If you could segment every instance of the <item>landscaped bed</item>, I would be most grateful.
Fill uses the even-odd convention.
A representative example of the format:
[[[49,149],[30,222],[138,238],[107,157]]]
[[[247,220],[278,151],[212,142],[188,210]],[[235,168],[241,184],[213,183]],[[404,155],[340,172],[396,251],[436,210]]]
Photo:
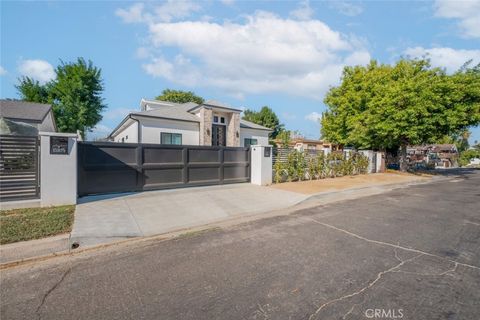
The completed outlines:
[[[333,179],[309,180],[282,183],[278,184],[274,184],[270,187],[277,189],[289,191],[306,194],[312,194],[331,191],[339,191],[354,188],[359,188],[384,185],[399,183],[426,181],[432,177],[425,175],[416,175],[408,173],[392,172],[387,173],[381,173],[362,175],[339,177]]]
[[[73,224],[75,206],[74,205],[64,206],[40,208],[31,208],[7,210],[0,211],[0,244],[4,244],[47,237],[63,233],[70,232]]]

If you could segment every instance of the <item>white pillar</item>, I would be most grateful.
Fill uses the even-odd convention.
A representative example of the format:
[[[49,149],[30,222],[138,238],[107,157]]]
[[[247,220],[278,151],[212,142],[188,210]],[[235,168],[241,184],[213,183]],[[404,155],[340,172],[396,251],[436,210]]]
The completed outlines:
[[[367,173],[374,173],[376,169],[376,168],[374,165],[374,161],[375,163],[374,157],[376,157],[375,152],[372,150],[359,150],[360,154],[361,153],[368,158],[368,164]]]
[[[251,148],[251,183],[257,185],[270,185],[272,182],[272,168],[273,150],[271,146],[252,145]]]
[[[380,173],[385,172],[385,152],[376,152],[376,173]]]
[[[77,144],[78,134],[47,132],[40,132],[40,182],[41,207],[75,204],[77,199]],[[65,143],[66,148],[63,148],[63,143]],[[51,143],[54,143],[53,147]]]

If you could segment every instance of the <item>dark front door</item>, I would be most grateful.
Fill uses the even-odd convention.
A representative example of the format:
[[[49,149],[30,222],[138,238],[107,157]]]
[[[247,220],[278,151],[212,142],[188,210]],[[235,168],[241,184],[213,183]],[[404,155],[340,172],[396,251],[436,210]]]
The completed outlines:
[[[226,146],[226,127],[222,125],[218,125],[214,124],[212,126],[212,146]]]

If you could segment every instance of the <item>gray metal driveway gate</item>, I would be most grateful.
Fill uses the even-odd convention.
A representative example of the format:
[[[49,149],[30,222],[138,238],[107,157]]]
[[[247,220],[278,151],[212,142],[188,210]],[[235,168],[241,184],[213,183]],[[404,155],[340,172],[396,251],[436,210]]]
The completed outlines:
[[[29,199],[39,199],[39,140],[37,136],[28,136],[0,135],[0,201],[24,200]]]
[[[78,192],[79,196],[94,194],[162,189],[244,182],[250,181],[250,153],[249,148],[197,146],[184,146],[103,142],[78,142]]]

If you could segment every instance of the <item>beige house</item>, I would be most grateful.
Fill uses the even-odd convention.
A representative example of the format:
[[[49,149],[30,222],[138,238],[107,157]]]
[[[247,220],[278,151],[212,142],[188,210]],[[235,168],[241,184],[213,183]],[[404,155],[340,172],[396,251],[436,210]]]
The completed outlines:
[[[140,103],[140,111],[128,114],[120,124],[113,130],[108,139],[115,142],[132,143],[143,143],[185,145],[221,146],[243,147],[253,145],[268,145],[268,137],[271,129],[241,119],[241,110],[234,108],[213,100],[209,100],[202,104],[190,103],[180,104],[162,101],[142,99]]]
[[[289,147],[293,148],[299,151],[322,151],[326,150],[331,151],[337,151],[342,149],[338,145],[327,142],[323,140],[309,139],[302,137],[297,137],[292,138],[289,142]],[[281,140],[277,140],[276,143],[281,144]]]

